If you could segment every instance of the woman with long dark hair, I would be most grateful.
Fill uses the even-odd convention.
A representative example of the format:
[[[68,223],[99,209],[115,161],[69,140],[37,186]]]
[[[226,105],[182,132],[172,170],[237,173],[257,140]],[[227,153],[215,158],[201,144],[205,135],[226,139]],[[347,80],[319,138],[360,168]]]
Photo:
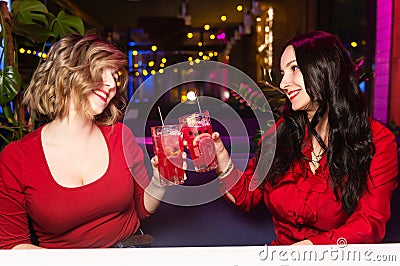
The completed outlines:
[[[342,43],[335,35],[320,31],[313,31],[295,37],[287,42],[282,52],[280,65],[282,77],[280,87],[288,99],[288,105],[282,116],[270,130],[263,137],[256,155],[249,163],[244,173],[237,171],[217,134],[214,135],[217,148],[221,184],[227,198],[242,209],[248,210],[264,201],[272,215],[277,239],[272,244],[333,244],[340,240],[350,243],[374,243],[381,242],[385,234],[386,224],[390,217],[390,203],[393,191],[397,187],[398,162],[397,146],[393,135],[385,126],[371,118],[363,94],[360,90],[354,64]],[[256,189],[250,189],[255,179],[259,185]],[[276,139],[275,154],[271,154],[271,145],[275,144]]]

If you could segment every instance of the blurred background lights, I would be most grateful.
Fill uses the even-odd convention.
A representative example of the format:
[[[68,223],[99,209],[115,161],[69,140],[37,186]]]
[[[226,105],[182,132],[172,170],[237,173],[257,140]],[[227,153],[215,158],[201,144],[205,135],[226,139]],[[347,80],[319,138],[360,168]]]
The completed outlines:
[[[226,36],[224,32],[221,33],[217,35],[217,39],[225,39],[225,35]]]
[[[188,94],[186,95],[188,100],[192,101],[196,100],[196,93],[194,91],[190,91],[186,93]]]

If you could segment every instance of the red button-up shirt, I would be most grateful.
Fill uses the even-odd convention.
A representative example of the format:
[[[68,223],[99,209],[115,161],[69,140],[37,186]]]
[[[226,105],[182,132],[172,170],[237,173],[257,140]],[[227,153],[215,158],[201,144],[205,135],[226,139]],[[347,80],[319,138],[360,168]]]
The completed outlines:
[[[235,169],[226,177],[221,180],[222,185],[236,200],[235,204],[246,212],[263,201],[272,214],[276,237],[272,244],[287,245],[306,239],[310,240],[314,244],[336,244],[338,240],[344,238],[349,243],[374,243],[381,242],[385,234],[386,224],[390,217],[390,203],[393,191],[397,187],[398,161],[398,155],[397,146],[393,134],[385,127],[377,121],[371,121],[371,128],[376,152],[371,162],[370,170],[371,178],[366,179],[368,191],[364,192],[360,199],[357,208],[350,216],[343,210],[341,201],[336,199],[329,179],[329,172],[325,153],[315,174],[311,171],[309,164],[306,160],[297,161],[281,180],[273,187],[267,185],[263,190],[260,186],[253,190],[252,185],[256,182],[254,177],[255,161],[251,159],[244,173]],[[311,159],[311,143],[306,143],[302,152]]]

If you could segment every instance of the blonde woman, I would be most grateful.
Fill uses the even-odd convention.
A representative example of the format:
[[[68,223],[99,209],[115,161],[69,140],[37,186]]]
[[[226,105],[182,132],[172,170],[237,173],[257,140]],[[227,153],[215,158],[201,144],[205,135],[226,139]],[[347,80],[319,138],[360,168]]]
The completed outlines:
[[[122,246],[139,231],[140,220],[148,216],[156,210],[167,188],[159,186],[159,176],[156,169],[157,159],[152,160],[154,175],[150,182],[143,162],[144,157],[130,130],[119,121],[125,104],[124,99],[127,81],[126,62],[125,54],[109,43],[94,35],[80,36],[72,35],[64,38],[53,45],[48,54],[48,59],[41,64],[34,73],[30,84],[25,93],[24,102],[33,117],[44,122],[42,126],[22,139],[7,145],[0,155],[0,248],[7,249],[30,248],[96,248]],[[31,232],[35,233],[38,243],[31,242]]]

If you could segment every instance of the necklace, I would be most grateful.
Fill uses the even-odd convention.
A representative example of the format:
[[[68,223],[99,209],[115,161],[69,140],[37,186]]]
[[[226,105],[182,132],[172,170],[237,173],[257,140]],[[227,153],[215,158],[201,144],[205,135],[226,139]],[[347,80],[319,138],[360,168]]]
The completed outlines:
[[[318,155],[315,151],[314,146],[311,152],[312,154],[311,163],[315,166],[313,167],[318,168],[320,165],[320,163],[319,163],[325,151],[323,147],[319,145],[320,149],[318,153]],[[325,134],[324,139],[323,137],[323,142],[326,143],[326,141],[328,134]]]
[[[314,150],[312,150],[312,154],[311,163],[315,166],[313,167],[318,168],[320,165],[320,163],[319,163],[323,155],[324,151],[322,148],[318,154],[316,154]]]

